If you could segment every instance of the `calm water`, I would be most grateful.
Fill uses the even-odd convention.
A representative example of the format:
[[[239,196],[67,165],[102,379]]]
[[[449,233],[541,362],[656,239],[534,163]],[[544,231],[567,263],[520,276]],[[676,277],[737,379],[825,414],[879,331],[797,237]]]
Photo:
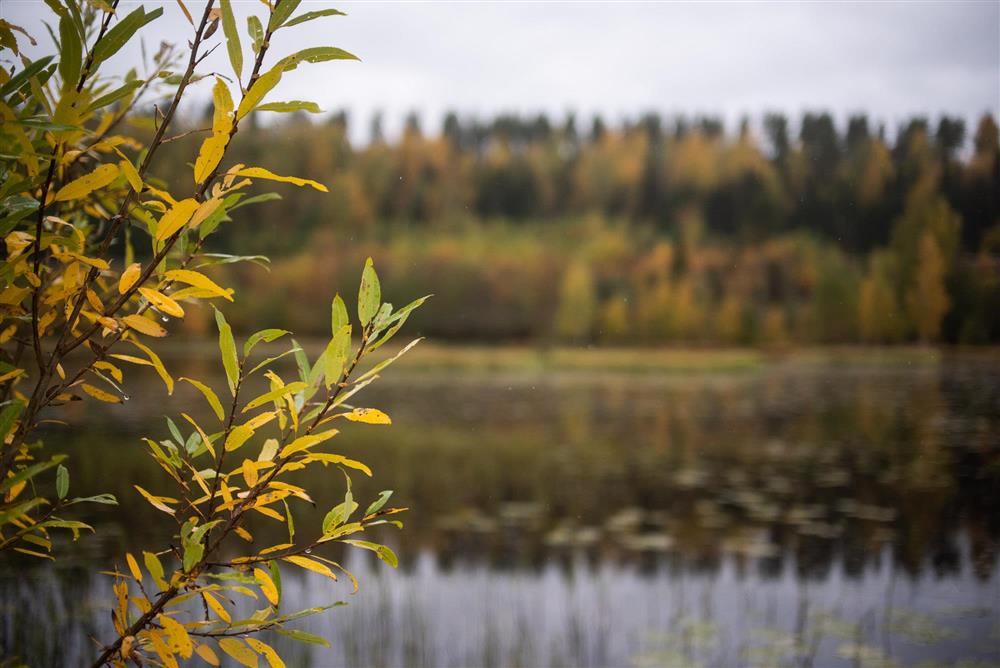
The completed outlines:
[[[350,604],[299,626],[330,639],[332,647],[287,646],[288,666],[393,665],[456,666],[629,665],[716,666],[999,665],[1000,661],[1000,364],[967,358],[947,358],[939,365],[780,364],[737,374],[466,373],[399,369],[359,402],[392,413],[393,427],[349,425],[338,439],[337,450],[373,465],[375,481],[355,481],[364,498],[391,487],[396,503],[410,506],[405,530],[383,535],[401,556],[397,572],[354,551],[343,558],[361,580],[361,592],[351,597],[349,585],[283,569],[284,599],[290,609],[345,600]],[[136,437],[168,437],[160,413],[190,410],[196,397],[180,390],[171,401],[151,382],[125,409],[89,404],[73,416],[74,430],[52,428],[46,439],[73,456],[73,494],[113,491],[123,502],[119,508],[94,507],[89,518],[100,530],[72,545],[56,566],[5,565],[0,578],[0,642],[38,666],[80,665],[93,652],[89,636],[110,637],[110,581],[94,572],[112,565],[124,550],[165,544],[155,512],[138,500],[132,482],[165,494],[167,489]],[[339,473],[317,471],[306,480],[319,505],[296,515],[300,532],[314,526],[343,493]],[[263,518],[254,534],[277,543],[283,529]],[[203,378],[213,363],[198,361],[187,373]]]

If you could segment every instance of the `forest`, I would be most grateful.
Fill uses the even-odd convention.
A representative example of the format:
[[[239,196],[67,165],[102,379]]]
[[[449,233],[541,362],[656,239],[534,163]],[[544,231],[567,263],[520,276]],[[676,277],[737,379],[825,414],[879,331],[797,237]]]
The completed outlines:
[[[250,310],[289,322],[298,332],[320,331],[323,322],[294,307],[317,283],[340,284],[367,254],[386,268],[383,280],[404,299],[435,292],[433,304],[413,320],[423,333],[439,339],[624,344],[744,345],[941,343],[982,344],[1000,342],[1000,155],[996,120],[985,114],[972,129],[960,117],[912,118],[891,129],[859,114],[839,125],[830,113],[806,113],[796,121],[778,113],[745,120],[729,130],[719,118],[647,115],[616,124],[593,118],[499,115],[489,121],[448,113],[439,131],[426,131],[413,113],[397,138],[387,141],[380,114],[370,120],[367,143],[353,142],[346,112],[316,118],[300,111],[277,122],[256,120],[230,148],[235,160],[250,164],[265,157],[286,172],[304,171],[336,186],[329,195],[312,192],[289,197],[281,185],[256,221],[224,223],[211,243],[249,253],[264,246],[271,248],[272,270],[240,267],[236,281],[254,296],[254,308],[233,314],[237,327],[251,329]],[[165,147],[160,174],[168,185],[186,179],[187,161],[205,120],[187,118],[188,135]],[[210,313],[185,324],[210,329]]]

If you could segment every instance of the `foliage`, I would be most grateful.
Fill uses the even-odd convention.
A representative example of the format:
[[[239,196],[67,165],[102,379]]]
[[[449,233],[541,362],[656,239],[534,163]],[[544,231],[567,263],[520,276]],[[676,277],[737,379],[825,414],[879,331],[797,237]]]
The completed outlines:
[[[222,166],[241,121],[260,110],[287,112],[315,106],[307,102],[272,102],[267,98],[284,73],[304,64],[357,58],[335,47],[309,47],[267,64],[273,33],[340,11],[324,10],[296,14],[300,0],[272,0],[265,16],[249,18],[247,54],[229,0],[209,1],[197,19],[177,0],[192,29],[186,52],[163,44],[142,76],[133,68],[122,78],[103,75],[102,68],[164,10],[139,7],[127,13],[114,1],[47,0],[56,27],[48,26],[59,53],[33,61],[20,51],[18,39],[35,41],[21,28],[0,19],[0,42],[11,69],[0,69],[0,171],[0,227],[7,251],[0,268],[0,342],[3,346],[0,373],[0,548],[51,560],[53,528],[78,533],[91,527],[68,517],[77,503],[117,504],[114,496],[70,497],[70,471],[63,455],[46,455],[37,433],[45,411],[78,401],[127,402],[124,364],[152,367],[171,394],[179,379],[201,392],[220,425],[202,425],[186,414],[169,423],[171,439],[144,441],[175,491],[164,493],[135,486],[137,495],[167,516],[163,546],[125,557],[125,567],[112,570],[116,637],[101,648],[94,666],[157,663],[168,667],[195,655],[218,666],[220,652],[245,665],[284,665],[273,649],[250,634],[269,628],[304,642],[324,642],[285,624],[331,606],[294,612],[281,611],[280,567],[296,566],[336,579],[341,566],[312,551],[336,541],[371,551],[394,567],[398,559],[388,547],[361,538],[370,525],[401,523],[388,517],[405,509],[385,507],[391,492],[384,492],[363,511],[352,495],[349,471],[372,475],[366,464],[322,450],[321,445],[337,435],[336,420],[389,425],[389,417],[377,409],[354,407],[347,403],[399,354],[356,376],[357,364],[396,334],[423,298],[396,311],[382,300],[379,280],[370,258],[364,266],[354,325],[339,294],[332,303],[330,343],[312,362],[294,341],[285,353],[261,360],[257,345],[287,337],[285,329],[264,329],[249,336],[239,348],[223,312],[215,310],[222,362],[232,399],[225,408],[216,390],[193,378],[174,379],[147,340],[161,337],[198,302],[233,302],[235,292],[204,271],[210,265],[260,259],[206,252],[205,242],[239,207],[269,198],[246,193],[256,181],[278,181],[326,192],[324,184],[239,163]],[[207,76],[197,72],[220,25],[236,81],[214,76],[212,120],[184,183],[170,186],[152,173],[161,148],[178,138],[173,121],[187,89]],[[312,501],[307,490],[285,481],[288,473],[317,464],[341,468],[347,485],[344,500],[328,513],[318,532],[296,531],[289,501]],[[288,542],[261,548],[247,528],[250,515],[261,515],[287,525]],[[170,103],[150,119],[136,115],[147,95],[167,94]],[[294,355],[300,377],[288,383],[270,368],[277,359]],[[246,596],[260,606],[248,619],[235,618],[227,600]],[[151,135],[145,143],[120,132],[122,124],[148,121]],[[267,389],[255,397],[246,383],[254,374],[267,378]]]

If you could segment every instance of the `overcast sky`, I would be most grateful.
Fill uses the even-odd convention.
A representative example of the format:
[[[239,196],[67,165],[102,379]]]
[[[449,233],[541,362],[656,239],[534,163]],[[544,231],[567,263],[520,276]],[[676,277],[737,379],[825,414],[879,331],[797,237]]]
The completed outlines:
[[[981,113],[1000,109],[1000,2],[774,2],[748,3],[617,2],[338,2],[303,0],[299,12],[333,6],[345,10],[350,16],[325,18],[280,32],[271,47],[276,55],[312,45],[337,45],[361,56],[363,63],[346,62],[306,65],[285,76],[270,100],[312,99],[328,110],[349,109],[355,137],[366,138],[371,112],[385,110],[387,130],[393,132],[409,110],[419,111],[425,128],[437,130],[444,110],[487,116],[499,112],[547,112],[560,119],[571,109],[586,122],[595,111],[612,121],[646,111],[722,114],[731,124],[744,113],[756,116],[767,110],[781,110],[795,117],[803,110],[830,110],[840,118],[862,109],[891,128],[910,115],[958,114],[973,123]],[[153,45],[165,38],[182,42],[192,31],[174,1],[167,1],[164,16],[142,31]],[[41,0],[0,0],[0,15],[31,28],[46,47],[50,40],[38,26]],[[234,0],[242,30],[247,13],[264,11],[259,0]],[[228,73],[224,47],[205,64]],[[137,61],[137,52],[120,52],[113,62],[122,68]],[[204,4],[187,0],[194,16]],[[138,3],[122,1],[121,8],[130,9]],[[199,91],[207,98],[208,82]]]

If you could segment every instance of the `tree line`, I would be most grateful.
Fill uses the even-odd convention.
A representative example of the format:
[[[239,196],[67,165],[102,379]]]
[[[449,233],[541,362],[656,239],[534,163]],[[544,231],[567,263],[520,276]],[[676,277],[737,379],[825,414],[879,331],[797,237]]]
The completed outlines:
[[[445,337],[752,344],[937,341],[978,344],[1000,340],[1000,142],[995,118],[985,114],[972,129],[956,117],[910,118],[890,132],[862,114],[839,123],[828,113],[805,113],[796,123],[779,113],[727,128],[719,118],[647,114],[612,126],[597,116],[585,124],[572,115],[555,123],[545,116],[501,115],[487,121],[448,113],[438,132],[425,132],[416,114],[409,116],[398,138],[387,141],[380,115],[371,121],[368,144],[353,145],[345,112],[316,122],[303,112],[281,123],[255,125],[231,149],[236,160],[252,164],[265,155],[286,172],[305,171],[332,185],[332,197],[309,196],[272,202],[270,223],[223,225],[219,239],[242,249],[275,242],[285,262],[326,275],[368,253],[380,256],[391,277],[394,261],[428,268],[426,284],[411,275],[399,286],[403,292],[442,291],[434,282],[446,280],[457,295],[434,304],[443,313],[460,314],[456,323],[428,316],[426,333]],[[541,282],[518,288],[535,294],[508,298],[508,288],[530,275]],[[162,175],[169,181],[184,171],[179,160]],[[268,281],[273,290],[297,287]],[[504,317],[481,312],[489,304]]]

